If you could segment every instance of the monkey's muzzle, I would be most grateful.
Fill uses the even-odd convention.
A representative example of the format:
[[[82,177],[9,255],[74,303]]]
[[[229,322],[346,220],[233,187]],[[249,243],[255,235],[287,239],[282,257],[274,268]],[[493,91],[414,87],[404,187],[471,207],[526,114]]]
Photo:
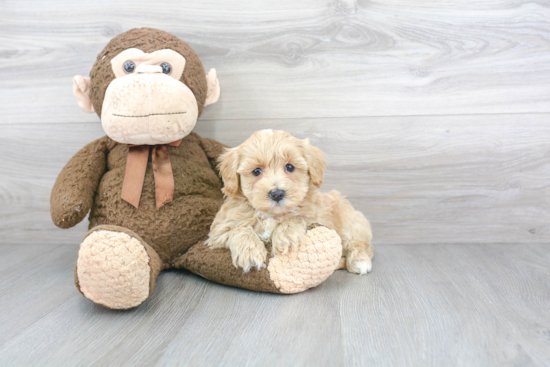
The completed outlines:
[[[133,74],[113,80],[107,89],[105,95],[101,117],[102,124],[105,131],[110,138],[120,143],[127,144],[144,145],[166,144],[187,136],[195,126],[198,116],[198,108],[195,96],[187,86],[179,81],[167,75],[158,73],[156,74]]]

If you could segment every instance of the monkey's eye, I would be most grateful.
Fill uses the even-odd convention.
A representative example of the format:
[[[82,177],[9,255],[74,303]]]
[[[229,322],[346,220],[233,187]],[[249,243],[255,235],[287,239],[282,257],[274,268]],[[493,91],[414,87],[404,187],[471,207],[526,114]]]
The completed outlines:
[[[168,63],[164,63],[160,65],[162,69],[164,74],[170,74],[171,72],[171,65]]]
[[[129,61],[124,62],[123,66],[126,73],[133,73],[134,71],[136,66],[134,62],[130,60],[127,60]]]
[[[295,167],[293,165],[289,164],[288,163],[285,167],[286,171],[290,173],[292,173],[295,169]]]
[[[262,169],[261,168],[257,168],[251,172],[253,173],[252,174],[257,177],[258,176],[262,173]]]

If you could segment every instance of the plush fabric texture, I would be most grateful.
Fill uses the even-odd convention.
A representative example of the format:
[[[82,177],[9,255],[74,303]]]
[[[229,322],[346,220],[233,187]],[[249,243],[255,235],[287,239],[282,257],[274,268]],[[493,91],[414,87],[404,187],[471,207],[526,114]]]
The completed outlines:
[[[255,291],[275,293],[281,293],[272,280],[267,269],[263,267],[261,270],[253,269],[245,273],[242,268],[237,268],[233,265],[229,249],[211,249],[202,242],[194,246],[174,263],[175,267],[186,269],[211,281],[229,286],[247,289]]]
[[[156,277],[160,271],[161,261],[157,254],[133,232],[116,226],[98,226],[87,234],[80,247],[77,263],[75,267],[75,278],[77,286],[81,293],[94,302],[108,308],[115,309],[129,309],[140,305],[151,293],[154,287]]]
[[[149,296],[153,290],[156,283],[156,277],[160,272],[163,266],[162,261],[159,257],[157,253],[147,244],[137,234],[130,230],[122,227],[110,225],[100,225],[88,231],[88,233],[84,236],[84,240],[91,234],[96,231],[106,231],[121,232],[126,234],[140,241],[140,243],[144,246],[146,251],[149,256],[149,265],[151,269],[151,278],[149,284]],[[78,281],[77,270],[77,264],[75,264],[75,284],[80,292],[80,285]]]
[[[169,268],[173,259],[183,255],[191,246],[206,238],[213,219],[222,203],[221,180],[212,168],[215,160],[224,147],[221,143],[208,139],[204,139],[195,133],[190,133],[178,147],[168,147],[175,182],[174,199],[159,210],[156,209],[155,188],[151,159],[149,157],[139,209],[135,208],[121,198],[121,193],[128,151],[128,145],[119,144],[106,137],[100,139],[86,146],[72,158],[59,175],[53,190],[51,200],[51,212],[55,224],[63,228],[67,228],[73,226],[83,219],[91,206],[90,229],[100,225],[115,225],[132,230],[137,234],[158,253],[163,262],[163,268]]]
[[[332,274],[339,264],[342,253],[341,239],[336,232],[325,227],[317,227],[308,231],[305,241],[299,246],[297,251],[291,251],[285,255],[269,256],[267,268],[253,269],[246,273],[233,265],[230,250],[226,249],[211,249],[202,243],[196,244],[190,251],[175,262],[176,267],[188,269],[192,272],[212,281],[226,285],[264,292],[292,294],[302,292],[320,284]]]
[[[291,251],[285,255],[279,255],[272,258],[269,262],[267,269],[273,282],[280,292],[289,294],[302,292],[318,285],[327,279],[334,271],[337,267],[342,255],[342,249],[341,240],[336,232],[325,227],[316,227],[308,232],[304,241],[299,247],[297,251]]]
[[[95,110],[99,117],[101,117],[101,111],[106,89],[115,77],[114,73],[111,66],[111,60],[121,52],[127,49],[136,48],[148,53],[163,49],[171,49],[182,55],[186,60],[186,64],[181,79],[192,91],[197,101],[199,112],[199,117],[202,113],[207,93],[207,86],[206,77],[203,65],[195,51],[185,42],[171,34],[157,29],[149,28],[136,28],[123,33],[117,36],[110,41],[102,52],[97,57],[90,74],[92,82],[90,95]]]
[[[165,144],[178,140],[187,135],[194,129],[198,116],[197,103],[191,90],[180,81],[160,73],[144,74],[134,73],[131,75],[113,80],[107,89],[102,107],[102,126],[106,134],[117,142],[135,145],[149,144],[147,145]]]
[[[71,228],[84,219],[92,207],[94,196],[100,180],[107,169],[107,153],[117,144],[106,136],[87,145],[77,153],[65,166],[58,176],[51,193],[50,202],[50,211],[52,219],[55,225],[61,228]]]

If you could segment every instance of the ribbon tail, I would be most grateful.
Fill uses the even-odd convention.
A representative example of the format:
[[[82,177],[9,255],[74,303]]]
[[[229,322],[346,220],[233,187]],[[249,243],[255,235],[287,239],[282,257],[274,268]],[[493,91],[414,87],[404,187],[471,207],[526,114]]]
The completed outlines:
[[[134,147],[129,147],[127,161],[121,194],[121,198],[138,209],[141,196],[145,175],[149,153],[149,146],[136,146]]]
[[[167,203],[172,201],[173,199],[175,187],[171,163],[168,148],[166,145],[153,146],[152,157],[153,168],[155,183],[155,188],[156,206],[158,210]]]
[[[170,146],[175,147],[179,147],[183,139],[180,139],[173,142],[167,144]]]

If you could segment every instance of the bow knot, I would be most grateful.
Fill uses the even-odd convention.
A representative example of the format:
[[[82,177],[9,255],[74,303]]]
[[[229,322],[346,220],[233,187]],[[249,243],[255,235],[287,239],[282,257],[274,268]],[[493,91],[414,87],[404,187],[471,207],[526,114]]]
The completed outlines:
[[[124,179],[122,189],[121,198],[138,209],[141,196],[149,154],[151,150],[155,188],[156,208],[159,209],[167,203],[172,201],[175,187],[171,163],[168,150],[168,146],[180,146],[182,139],[170,143],[157,145],[129,145],[127,161]]]

